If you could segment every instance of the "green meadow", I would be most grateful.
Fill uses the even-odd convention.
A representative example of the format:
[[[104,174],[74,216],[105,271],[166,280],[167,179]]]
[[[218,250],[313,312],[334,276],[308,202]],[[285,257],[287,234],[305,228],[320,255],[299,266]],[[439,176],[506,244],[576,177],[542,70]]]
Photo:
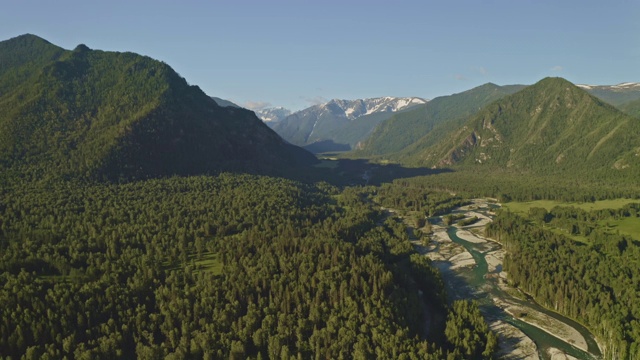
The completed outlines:
[[[524,202],[511,202],[502,204],[503,208],[513,212],[526,215],[529,213],[529,209],[534,207],[543,208],[550,210],[556,206],[570,206],[582,209],[588,211],[606,209],[618,209],[629,203],[638,202],[638,200],[632,199],[626,199],[621,199],[603,200],[592,202],[586,202],[582,203],[574,202],[564,202],[552,200],[540,200]]]
[[[629,203],[637,202],[639,200],[622,198],[620,199],[604,200],[592,202],[586,202],[582,203],[574,202],[565,202],[550,200],[542,200],[523,202],[509,202],[502,205],[505,210],[527,216],[531,208],[544,208],[549,211],[556,206],[576,207],[587,211],[607,209],[618,209]],[[634,240],[640,240],[640,218],[634,217],[626,217],[628,218],[602,220],[597,223],[598,227],[606,233],[614,234],[618,233],[631,236]],[[550,226],[546,223],[545,228],[559,234],[567,236],[575,241],[585,243],[589,242],[588,238],[584,236],[567,234],[569,233],[564,230]]]

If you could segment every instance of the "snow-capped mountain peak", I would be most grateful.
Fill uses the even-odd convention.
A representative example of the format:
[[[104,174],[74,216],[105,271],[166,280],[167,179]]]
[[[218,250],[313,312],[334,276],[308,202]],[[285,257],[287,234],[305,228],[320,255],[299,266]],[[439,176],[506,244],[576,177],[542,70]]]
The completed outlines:
[[[386,97],[351,100],[346,100],[334,99],[325,104],[315,106],[321,111],[328,111],[335,116],[347,117],[350,121],[359,117],[375,113],[386,112],[395,112],[403,110],[413,106],[427,103],[427,100],[416,97],[400,98],[399,97]],[[301,111],[311,110],[313,107]]]
[[[352,100],[334,99],[322,104],[315,105],[293,113],[278,123],[269,123],[270,127],[292,144],[304,146],[320,142],[322,146],[313,147],[317,152],[321,148],[325,151],[349,148],[361,141],[381,122],[393,116],[396,112],[406,110],[414,106],[425,104],[427,100],[416,97],[398,98],[400,97],[384,97]]]
[[[291,114],[290,110],[283,107],[273,107],[267,108],[257,110],[253,110],[259,118],[265,122],[276,122],[280,121],[285,118]]]

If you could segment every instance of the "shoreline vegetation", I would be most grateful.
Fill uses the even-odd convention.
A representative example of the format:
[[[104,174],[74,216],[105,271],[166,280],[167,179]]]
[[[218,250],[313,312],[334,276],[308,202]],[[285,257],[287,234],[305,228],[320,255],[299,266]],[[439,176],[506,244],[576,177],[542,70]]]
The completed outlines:
[[[463,246],[452,241],[447,232],[448,227],[429,223],[429,229],[423,228],[417,230],[426,231],[430,230],[430,241],[426,244],[417,240],[412,241],[417,252],[429,258],[442,273],[447,283],[451,282],[459,270],[477,265],[470,252]],[[588,351],[588,345],[583,335],[575,328],[539,311],[533,308],[506,298],[492,297],[493,303],[515,318],[540,329],[584,351]],[[499,339],[499,348],[498,357],[505,359],[539,359],[538,348],[533,340],[516,327],[501,320],[489,320],[491,330],[495,332]],[[489,217],[475,210],[479,207],[488,206],[489,200],[481,199],[475,199],[471,205],[467,205],[453,209],[452,213],[464,213],[464,219],[476,218],[473,224],[466,226],[452,225],[457,228],[456,235],[463,240],[476,244],[481,244],[490,242],[501,244],[495,240],[484,236],[484,226],[493,220]],[[485,253],[485,257],[488,267],[487,276],[498,276],[498,286],[506,293],[517,293],[518,289],[508,285],[506,281],[508,274],[502,270],[506,250],[501,248]],[[546,356],[555,360],[575,358],[556,348],[551,347],[546,349]],[[405,218],[405,224],[410,228],[409,224]],[[396,211],[388,210],[396,215]],[[440,218],[452,215],[446,214]]]

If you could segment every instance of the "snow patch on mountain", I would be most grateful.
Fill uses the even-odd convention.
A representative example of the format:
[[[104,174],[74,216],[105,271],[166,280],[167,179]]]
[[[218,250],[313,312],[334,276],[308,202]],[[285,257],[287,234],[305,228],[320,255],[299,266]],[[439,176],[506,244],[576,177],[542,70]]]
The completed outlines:
[[[255,110],[254,111],[259,118],[265,122],[277,122],[282,120],[291,114],[291,110],[281,107],[270,107],[272,108],[267,108]]]
[[[354,120],[362,116],[367,115],[384,112],[395,112],[403,110],[413,106],[427,103],[428,100],[416,97],[405,98],[389,97],[349,100],[334,99],[325,104],[317,105],[310,107],[299,112],[318,112],[316,113],[328,112],[334,116],[346,118],[350,120]]]
[[[584,89],[589,90],[606,90],[619,91],[636,90],[640,90],[640,83],[636,82],[626,82],[615,85],[596,85],[578,84],[577,86]]]
[[[624,82],[626,83],[622,83],[615,85],[611,86],[612,88],[619,89],[640,89],[640,83],[630,82]]]

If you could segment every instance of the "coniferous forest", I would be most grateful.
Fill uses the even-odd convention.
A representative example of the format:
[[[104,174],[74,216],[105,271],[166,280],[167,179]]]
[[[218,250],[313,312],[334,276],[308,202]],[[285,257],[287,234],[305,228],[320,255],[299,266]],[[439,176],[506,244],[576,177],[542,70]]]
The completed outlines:
[[[606,359],[640,358],[640,237],[608,230],[623,221],[637,225],[639,214],[637,119],[631,110],[626,115],[563,79],[546,79],[534,86],[485,86],[460,96],[444,97],[427,106],[395,116],[375,129],[368,148],[321,162],[314,155],[285,141],[247,109],[221,106],[162,62],[135,54],[95,51],[81,44],[70,52],[29,34],[0,43],[0,359],[496,359],[500,344],[484,318],[482,305],[470,300],[451,301],[443,275],[409,240],[417,233],[428,246],[431,217],[439,217],[443,226],[470,226],[482,219],[450,212],[480,196],[502,204],[540,200],[586,203],[604,199],[624,199],[626,205],[615,209],[586,210],[576,207],[532,208],[525,214],[501,210],[484,230],[507,250],[504,266],[509,282],[544,306],[586,325],[596,336]],[[369,154],[370,159],[346,160]],[[407,228],[407,217],[417,229]]]
[[[342,190],[327,184],[308,185],[276,178],[224,174],[217,177],[172,178],[122,184],[57,183],[46,186],[13,186],[3,190],[0,222],[2,243],[0,302],[0,347],[4,357],[25,358],[249,358],[487,358],[494,352],[496,343],[474,303],[446,304],[441,276],[425,258],[414,253],[402,222],[386,217],[369,202],[370,192],[359,188]],[[431,328],[424,328],[425,318],[433,319]]]
[[[505,244],[508,252],[504,268],[509,274],[509,281],[532,296],[543,305],[579,320],[595,331],[605,348],[605,352],[612,359],[636,358],[640,353],[640,305],[638,301],[640,293],[640,243],[629,236],[605,233],[593,229],[593,223],[622,218],[638,218],[639,203],[627,205],[618,211],[602,210],[587,212],[571,207],[557,207],[548,212],[544,209],[532,208],[528,218],[504,211],[487,228],[487,234]],[[562,234],[555,233],[548,229],[544,229],[544,225],[552,223],[562,226],[569,234],[579,234],[587,237],[586,243],[579,243]]]

